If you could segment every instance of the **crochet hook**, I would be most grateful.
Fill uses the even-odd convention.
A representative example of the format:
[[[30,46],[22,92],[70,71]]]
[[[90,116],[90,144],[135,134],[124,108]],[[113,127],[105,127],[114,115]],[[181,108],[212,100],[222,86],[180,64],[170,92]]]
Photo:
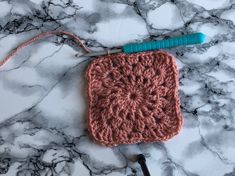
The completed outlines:
[[[171,48],[179,46],[182,46],[196,44],[200,44],[204,42],[206,37],[203,33],[192,33],[194,34],[190,34],[176,37],[167,39],[153,41],[140,43],[133,43],[127,44],[121,47],[122,48],[108,50],[104,51],[97,52],[93,52],[82,55],[90,57],[93,56],[98,56],[123,52],[127,54],[135,53],[140,52],[156,50],[160,49]]]
[[[147,167],[146,162],[145,156],[143,154],[139,154],[137,157],[137,160],[141,167],[142,171],[144,175],[145,176],[151,176]]]

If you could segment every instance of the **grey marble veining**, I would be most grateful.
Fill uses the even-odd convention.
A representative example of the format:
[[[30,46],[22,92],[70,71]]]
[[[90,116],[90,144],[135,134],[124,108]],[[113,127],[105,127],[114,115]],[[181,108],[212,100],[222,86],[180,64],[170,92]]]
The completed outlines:
[[[107,148],[93,143],[90,139],[86,124],[86,102],[84,72],[91,59],[82,57],[78,58],[74,55],[83,52],[76,43],[64,37],[53,37],[40,41],[25,49],[12,60],[0,69],[0,174],[11,176],[37,175],[44,176],[56,175],[61,176],[70,175],[75,176],[104,176],[141,176],[142,172],[135,158],[135,154],[144,153],[147,157],[147,164],[152,176],[231,176],[235,175],[235,56],[235,0],[229,0],[132,0],[27,0],[1,0],[0,5],[0,54],[1,58],[20,43],[43,31],[60,29],[72,32],[80,36],[86,45],[93,50],[101,50],[118,46],[131,42],[159,39],[200,31],[207,35],[207,42],[201,45],[175,48],[167,51],[176,56],[178,67],[180,71],[180,91],[181,107],[184,118],[184,125],[179,135],[164,143],[127,145],[111,148]]]

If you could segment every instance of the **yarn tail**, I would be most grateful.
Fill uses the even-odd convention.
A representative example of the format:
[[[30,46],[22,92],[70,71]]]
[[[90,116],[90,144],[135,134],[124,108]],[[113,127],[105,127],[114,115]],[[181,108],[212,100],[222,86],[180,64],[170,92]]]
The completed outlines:
[[[88,48],[84,45],[79,37],[72,33],[64,31],[47,31],[49,32],[44,32],[40,34],[39,34],[32,38],[22,43],[10,52],[10,54],[6,56],[3,60],[0,61],[0,67],[4,65],[7,62],[20,51],[24,48],[41,39],[54,35],[65,35],[72,38],[73,39],[78,42],[82,49],[88,53],[90,53],[91,52],[89,48]]]

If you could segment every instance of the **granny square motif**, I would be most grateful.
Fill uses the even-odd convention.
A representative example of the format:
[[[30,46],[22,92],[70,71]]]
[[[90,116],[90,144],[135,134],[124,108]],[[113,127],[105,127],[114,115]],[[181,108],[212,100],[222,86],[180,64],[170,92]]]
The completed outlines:
[[[174,57],[163,51],[153,51],[134,54],[115,54],[97,58],[88,67],[86,75],[88,83],[88,96],[89,100],[88,119],[88,128],[93,139],[97,142],[106,146],[114,146],[120,144],[131,144],[141,142],[151,142],[164,141],[170,139],[178,133],[182,125],[182,117],[180,109],[180,104],[178,94],[178,73]]]

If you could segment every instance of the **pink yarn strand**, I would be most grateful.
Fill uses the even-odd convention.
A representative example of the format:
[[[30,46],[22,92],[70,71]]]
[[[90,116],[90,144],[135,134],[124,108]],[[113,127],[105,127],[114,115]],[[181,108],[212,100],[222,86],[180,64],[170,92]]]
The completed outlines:
[[[79,37],[72,33],[64,31],[50,31],[48,32],[44,32],[40,34],[36,35],[36,36],[20,44],[16,49],[12,50],[10,54],[5,57],[1,62],[0,60],[0,67],[2,66],[14,56],[20,51],[24,48],[28,46],[36,41],[41,39],[44,38],[54,35],[58,35],[60,34],[65,35],[70,37],[76,41],[77,41],[84,51],[89,52],[91,50],[84,45]]]

